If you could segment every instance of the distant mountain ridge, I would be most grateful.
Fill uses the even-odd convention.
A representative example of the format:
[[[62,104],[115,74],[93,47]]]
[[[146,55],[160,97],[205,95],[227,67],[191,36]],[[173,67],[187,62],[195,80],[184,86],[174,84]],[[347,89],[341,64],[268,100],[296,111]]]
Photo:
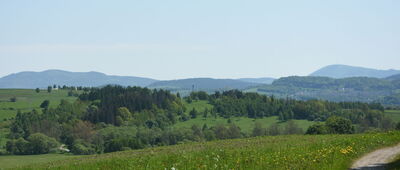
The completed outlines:
[[[196,90],[206,90],[211,91],[233,89],[241,89],[264,84],[271,84],[274,79],[272,78],[253,78],[231,79],[196,78],[187,79],[171,80],[161,81],[149,78],[129,76],[118,76],[108,75],[98,72],[73,72],[61,70],[44,70],[46,71],[38,72],[28,71],[11,74],[4,77],[0,78],[0,88],[19,88],[23,89],[46,88],[50,85],[59,85],[93,87],[97,87],[110,84],[126,86],[137,86],[153,88],[161,88],[171,90],[192,90],[193,85]]]
[[[96,87],[105,85],[110,84],[116,84],[126,86],[146,86],[157,81],[153,79],[147,78],[128,76],[117,76],[107,75],[103,73],[95,72],[72,72],[60,70],[48,70],[40,72],[22,72],[11,74],[0,79],[0,88],[21,88],[25,89],[40,88],[45,88],[49,85],[54,85],[52,84],[60,85],[75,86]]]
[[[309,76],[317,76],[334,78],[338,78],[359,77],[366,77],[383,78],[391,76],[396,74],[400,74],[400,70],[395,70],[391,69],[387,70],[381,70],[368,68],[352,66],[344,65],[329,65],[327,66],[322,68],[310,74]]]

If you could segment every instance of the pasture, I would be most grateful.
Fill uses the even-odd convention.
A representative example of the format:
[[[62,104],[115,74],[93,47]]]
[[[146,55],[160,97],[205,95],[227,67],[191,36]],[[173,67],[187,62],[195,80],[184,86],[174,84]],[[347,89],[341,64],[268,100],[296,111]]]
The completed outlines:
[[[0,156],[0,169],[4,169],[13,168],[30,165],[38,164],[43,163],[60,160],[67,160],[67,159],[80,157],[80,156],[65,154],[46,154],[42,155],[16,155],[4,156]]]
[[[188,143],[180,145],[150,148],[139,150],[118,152],[100,155],[85,156],[85,157],[32,165],[21,168],[19,169],[40,169],[44,168],[61,169],[280,169],[347,169],[354,160],[366,153],[382,147],[396,144],[400,142],[400,132],[389,132],[385,133],[358,134],[348,135],[296,135],[260,137],[241,139],[216,141],[200,143]]]
[[[47,90],[42,90],[37,94],[34,89],[0,89],[0,121],[11,118],[15,116],[18,110],[20,110],[23,112],[30,111],[34,109],[40,110],[40,104],[45,100],[50,100],[50,107],[54,107],[58,105],[62,99],[67,100],[71,102],[77,98],[75,97],[68,97],[68,90],[54,90],[50,93],[47,92]],[[10,99],[16,97],[16,102],[11,102]]]

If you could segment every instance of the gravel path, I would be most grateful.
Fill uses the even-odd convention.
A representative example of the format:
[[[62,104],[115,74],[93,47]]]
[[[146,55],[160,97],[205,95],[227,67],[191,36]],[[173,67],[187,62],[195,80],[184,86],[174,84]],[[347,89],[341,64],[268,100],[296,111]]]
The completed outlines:
[[[400,144],[398,144],[397,146],[380,149],[370,153],[364,156],[358,160],[352,165],[351,169],[358,170],[376,170],[385,169],[385,165],[389,163],[394,160],[396,156],[400,155]]]

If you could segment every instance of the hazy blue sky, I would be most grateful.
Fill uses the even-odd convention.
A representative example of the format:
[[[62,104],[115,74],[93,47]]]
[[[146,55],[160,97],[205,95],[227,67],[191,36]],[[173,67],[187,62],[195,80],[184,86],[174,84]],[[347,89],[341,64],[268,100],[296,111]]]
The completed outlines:
[[[143,76],[159,79],[169,79],[193,77],[233,78],[244,77],[277,77],[291,75],[306,75],[323,66],[331,64],[343,64],[385,69],[400,69],[400,0],[333,0],[329,1],[315,0],[311,1],[287,0],[272,1],[262,0],[258,1],[244,0],[240,1],[228,0],[201,0],[197,1],[147,0],[116,1],[84,0],[18,0],[0,1],[0,76],[25,70],[38,71],[49,69],[62,69],[72,71],[98,71],[115,75]]]

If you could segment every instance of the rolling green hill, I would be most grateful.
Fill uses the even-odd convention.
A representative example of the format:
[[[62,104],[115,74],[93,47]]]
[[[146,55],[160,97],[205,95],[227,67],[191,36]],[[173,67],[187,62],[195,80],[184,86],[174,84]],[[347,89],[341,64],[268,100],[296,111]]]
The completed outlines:
[[[387,132],[389,133],[371,134],[341,135],[296,135],[269,137],[262,137],[231,140],[225,140],[201,143],[190,143],[172,146],[151,148],[139,150],[119,152],[101,155],[85,156],[76,158],[29,165],[23,167],[18,169],[43,169],[47,168],[56,169],[333,169],[345,169],[349,168],[352,161],[366,153],[382,147],[397,144],[400,140],[400,136],[399,132]],[[42,156],[29,156],[30,161]],[[0,162],[6,158],[0,156]],[[14,163],[14,168],[18,165]]]
[[[42,89],[38,94],[32,89],[0,89],[0,122],[4,120],[15,116],[18,110],[21,110],[22,112],[31,111],[32,109],[36,109],[40,110],[40,104],[45,100],[50,100],[50,107],[58,106],[62,99],[70,101],[75,101],[77,98],[72,96],[68,97],[68,90],[54,90],[50,93]],[[14,97],[16,98],[16,102],[11,102],[10,99]]]

